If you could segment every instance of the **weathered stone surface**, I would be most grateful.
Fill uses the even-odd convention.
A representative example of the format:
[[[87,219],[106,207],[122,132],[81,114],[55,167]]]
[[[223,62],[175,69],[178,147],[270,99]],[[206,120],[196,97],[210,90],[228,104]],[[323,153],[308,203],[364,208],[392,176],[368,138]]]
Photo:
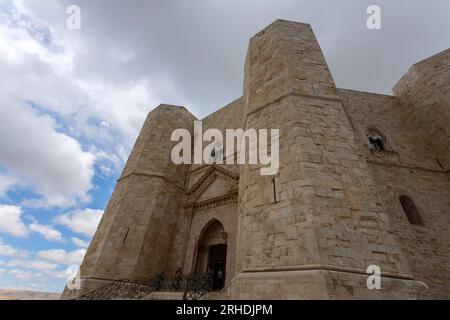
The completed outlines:
[[[397,84],[394,97],[337,88],[310,25],[278,20],[250,40],[245,68],[243,96],[203,120],[203,129],[280,129],[280,169],[277,176],[260,176],[259,165],[173,165],[170,160],[170,133],[177,128],[187,128],[192,134],[194,118],[185,108],[163,105],[151,112],[140,134],[81,267],[82,290],[64,291],[63,298],[73,298],[118,279],[146,281],[162,272],[172,276],[180,267],[185,274],[195,271],[203,272],[219,260],[225,260],[225,288],[217,297],[237,299],[407,299],[450,298],[450,50],[416,64]],[[424,225],[410,224],[399,199],[402,194],[412,199]],[[378,265],[382,271],[381,290],[368,290],[366,269],[371,265]],[[369,129],[380,133],[382,148],[368,140]],[[156,293],[147,299],[163,299],[179,297],[175,294]]]

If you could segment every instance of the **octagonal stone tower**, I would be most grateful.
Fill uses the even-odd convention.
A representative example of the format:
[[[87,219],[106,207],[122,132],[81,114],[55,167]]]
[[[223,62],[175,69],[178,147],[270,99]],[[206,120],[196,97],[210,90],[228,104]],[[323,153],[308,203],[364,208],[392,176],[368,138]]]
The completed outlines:
[[[310,298],[314,299],[335,298],[413,298],[426,293],[426,285],[414,280],[396,238],[392,233],[388,218],[375,189],[375,185],[372,179],[324,57],[310,25],[278,20],[251,39],[245,67],[244,104],[245,128],[280,128],[280,170],[277,178],[280,201],[275,203],[272,199],[257,196],[263,186],[270,186],[272,178],[261,176],[257,166],[247,165],[241,168],[239,198],[240,202],[237,256],[238,274],[229,289],[231,298]],[[382,290],[367,290],[366,271],[369,265],[378,265],[385,276]]]
[[[180,230],[180,215],[188,166],[172,164],[171,151],[176,142],[171,142],[171,135],[174,129],[184,128],[192,132],[195,117],[183,107],[168,105],[161,105],[149,113],[102,218],[97,231],[89,247],[80,269],[81,281],[81,289],[72,290],[66,289],[63,294],[64,299],[74,298],[99,288],[115,280],[129,279],[136,281],[147,281],[162,272],[174,273],[179,266],[179,260],[182,255],[181,248],[178,244],[183,235],[183,229]]]
[[[413,65],[410,69],[394,87],[394,93],[399,98],[403,105],[408,116],[409,121],[416,123],[416,127],[423,137],[427,137],[436,153],[439,161],[444,168],[450,168],[450,90],[450,48],[431,57]]]

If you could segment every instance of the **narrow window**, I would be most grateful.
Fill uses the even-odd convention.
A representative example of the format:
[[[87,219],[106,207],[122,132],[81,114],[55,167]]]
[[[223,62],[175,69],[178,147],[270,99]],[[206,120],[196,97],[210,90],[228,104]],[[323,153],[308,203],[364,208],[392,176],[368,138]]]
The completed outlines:
[[[278,177],[274,177],[272,181],[273,189],[274,202],[277,203],[280,201],[279,192],[279,179]]]
[[[127,228],[127,230],[122,242],[122,244],[125,244],[126,241],[128,236],[129,230],[129,228]]]
[[[407,216],[409,222],[414,225],[423,225],[423,222],[419,213],[412,199],[407,196],[403,195],[399,197],[399,199],[406,216]]]

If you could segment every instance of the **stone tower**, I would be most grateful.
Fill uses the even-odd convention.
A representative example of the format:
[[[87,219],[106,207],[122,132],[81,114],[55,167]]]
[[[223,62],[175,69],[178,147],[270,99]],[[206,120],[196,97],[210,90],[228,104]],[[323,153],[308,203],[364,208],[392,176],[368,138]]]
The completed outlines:
[[[310,26],[306,24],[277,21],[251,39],[245,67],[244,104],[246,128],[280,128],[280,156],[279,185],[280,201],[275,203],[270,199],[255,196],[263,185],[271,184],[267,177],[263,177],[249,165],[241,169],[240,201],[238,243],[238,274],[230,289],[232,298],[331,298],[414,297],[426,287],[414,280],[392,233],[386,213],[380,203],[365,160],[359,148],[349,120],[319,45]],[[384,281],[385,291],[367,290],[366,272],[368,265],[378,265],[387,277]]]
[[[410,121],[415,123],[418,129],[423,136],[428,137],[433,148],[442,167],[450,168],[450,107],[449,103],[450,99],[450,49],[448,49],[412,66],[397,84],[394,89],[394,93],[401,101],[406,109]]]
[[[183,107],[168,105],[161,105],[149,113],[103,216],[97,231],[90,245],[80,269],[81,279],[81,290],[65,290],[63,297],[68,298],[79,296],[105,285],[113,280],[129,279],[139,281],[146,281],[164,271],[174,273],[182,252],[176,245],[177,239],[183,231],[180,227],[180,200],[184,195],[184,187],[187,170],[186,166],[175,166],[171,160],[171,150],[174,144],[170,138],[174,129],[183,128],[192,131],[195,117]]]
[[[182,107],[161,105],[150,113],[143,127],[81,266],[81,290],[64,290],[63,298],[74,298],[121,279],[147,281],[161,273],[174,274],[180,267],[184,274],[220,269],[226,274],[221,291],[221,298],[242,299],[333,299],[350,298],[413,299],[429,297],[450,298],[450,214],[450,112],[450,50],[415,65],[395,87],[395,96],[380,95],[337,88],[311,26],[307,24],[277,20],[251,39],[245,64],[243,96],[202,120],[203,129],[279,129],[279,170],[275,176],[261,176],[260,165],[214,164],[173,165],[170,151],[176,143],[169,140],[174,129],[184,128],[193,134],[195,117]],[[380,290],[370,290],[367,285],[368,270],[380,269],[382,278]]]

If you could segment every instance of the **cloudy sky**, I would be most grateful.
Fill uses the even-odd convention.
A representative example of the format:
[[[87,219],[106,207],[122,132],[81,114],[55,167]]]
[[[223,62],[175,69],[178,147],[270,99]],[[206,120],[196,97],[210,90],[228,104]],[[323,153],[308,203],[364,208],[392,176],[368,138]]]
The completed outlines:
[[[60,292],[63,288],[70,269],[80,263],[146,114],[162,102],[186,106],[198,117],[203,117],[241,96],[243,65],[249,38],[278,18],[311,23],[339,87],[389,94],[393,86],[411,64],[450,47],[450,2],[446,0],[347,1],[323,0],[254,0],[125,1],[113,0],[0,0],[0,288],[17,288]],[[366,26],[366,8],[372,4],[380,5],[382,29],[370,31]],[[78,5],[81,10],[81,30],[69,30],[66,26],[68,5]]]

